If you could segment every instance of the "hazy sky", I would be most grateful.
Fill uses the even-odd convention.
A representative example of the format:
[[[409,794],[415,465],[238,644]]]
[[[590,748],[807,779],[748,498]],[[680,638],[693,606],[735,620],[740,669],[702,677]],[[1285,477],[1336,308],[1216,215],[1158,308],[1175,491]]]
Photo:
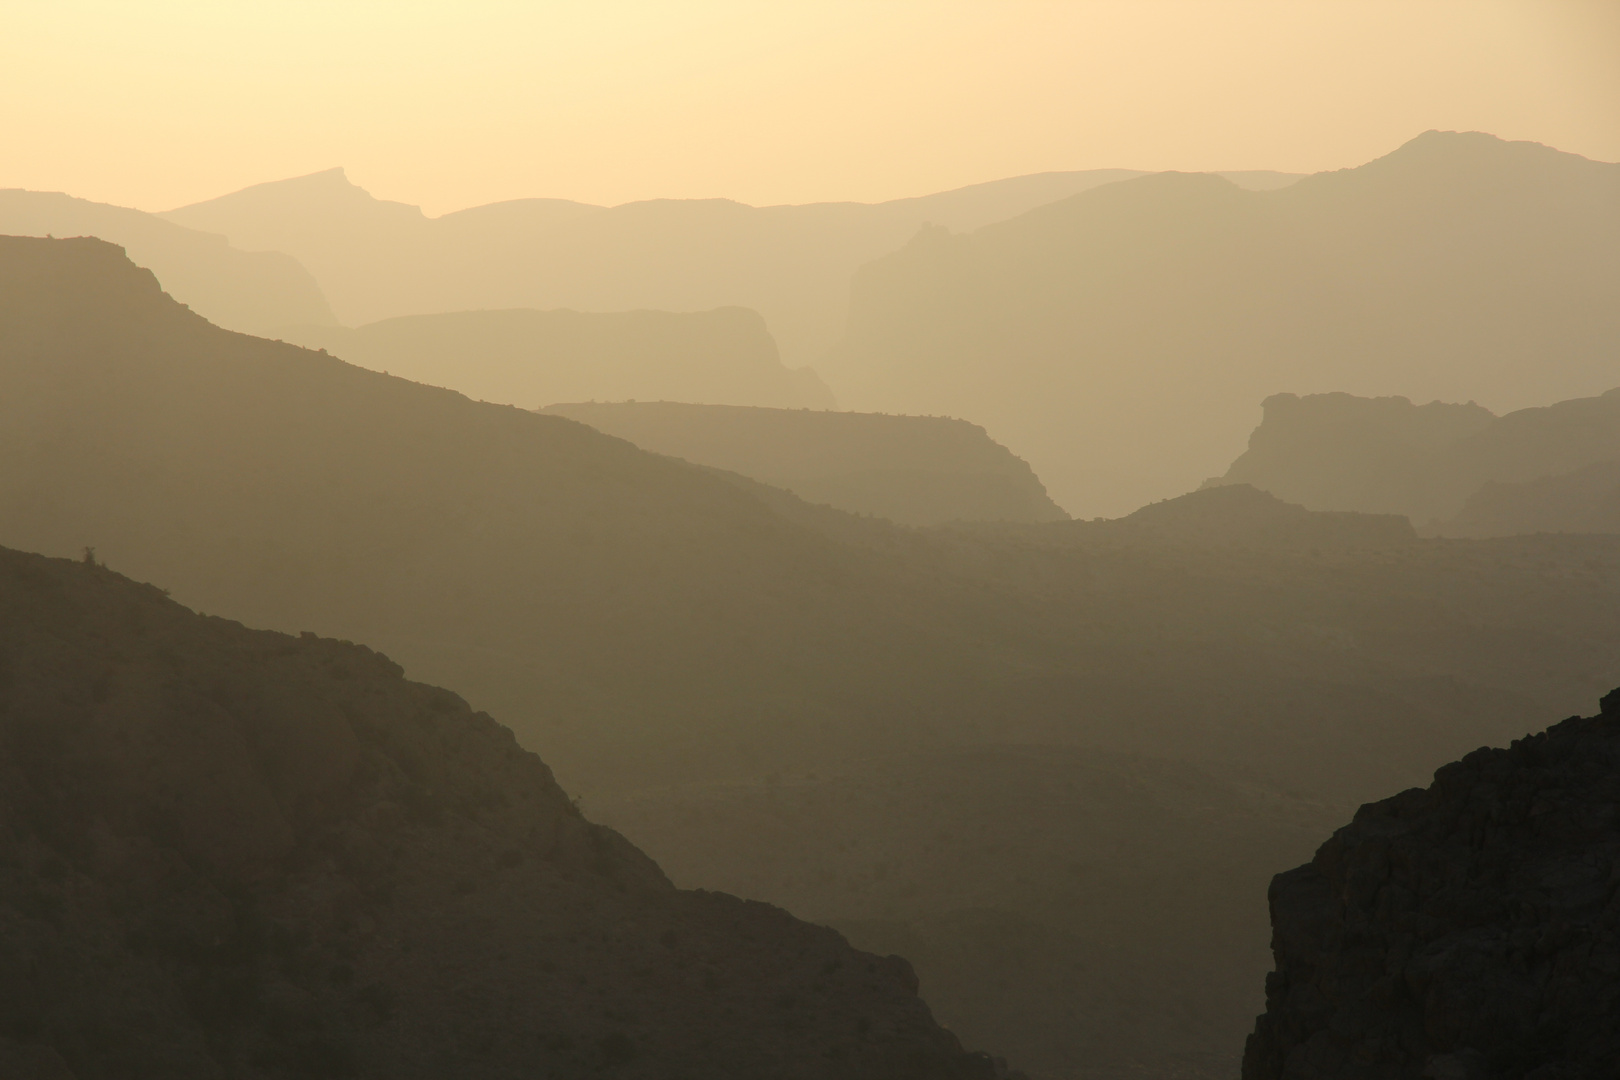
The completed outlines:
[[[645,197],[726,196],[757,204],[900,197],[1026,172],[1099,167],[1316,170],[1360,163],[1429,128],[1482,129],[1610,160],[1620,159],[1620,3],[1615,0],[480,0],[114,0],[0,0],[0,186],[46,189],[155,210],[338,164],[375,195],[420,204],[431,213],[535,194],[609,204]]]

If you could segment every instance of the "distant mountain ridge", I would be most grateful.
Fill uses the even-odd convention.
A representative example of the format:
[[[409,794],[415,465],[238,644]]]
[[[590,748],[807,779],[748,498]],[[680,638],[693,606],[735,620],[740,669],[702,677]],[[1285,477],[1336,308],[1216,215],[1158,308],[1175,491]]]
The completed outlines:
[[[476,311],[401,317],[359,327],[283,327],[278,336],[307,347],[324,349],[359,366],[462,392],[475,399],[534,409],[561,401],[663,399],[733,405],[830,408],[835,402],[824,383],[809,369],[788,370],[781,364],[777,347],[759,314],[739,307],[704,312]]]
[[[639,401],[630,403],[578,403],[553,405],[543,411],[573,419],[652,451],[731,471],[787,489],[808,502],[827,504],[852,513],[871,514],[909,525],[931,525],[957,521],[1053,521],[1066,519],[1029,467],[992,440],[981,428],[951,418],[880,415]]]
[[[1370,399],[1344,394],[1276,395],[1263,402],[1263,421],[1251,435],[1249,449],[1235,460],[1225,474],[1205,485],[1250,484],[1312,509],[1401,513],[1435,534],[1480,537],[1539,532],[1620,531],[1613,505],[1617,500],[1616,462],[1620,462],[1620,388],[1598,395],[1527,408],[1498,417],[1479,406],[1434,402],[1420,406],[1398,397]]]
[[[62,194],[0,189],[0,235],[70,237],[90,234],[124,247],[135,261],[154,270],[169,293],[214,323],[241,332],[264,334],[288,324],[332,325],[336,322],[315,278],[291,256],[273,251],[249,251],[234,247],[219,235],[187,228],[137,210],[91,202]]]
[[[856,274],[846,343],[819,366],[846,409],[956,414],[986,427],[1041,475],[1056,501],[1076,516],[1118,516],[1146,502],[1188,490],[1236,457],[1255,402],[1279,390],[1475,400],[1499,410],[1603,391],[1620,377],[1620,166],[1478,133],[1429,132],[1364,166],[1311,176],[1278,191],[1245,191],[1210,175],[1159,174],[1102,186],[962,236],[934,228]]]
[[[839,203],[754,207],[726,199],[658,199],[604,207],[547,198],[494,203],[428,219],[417,207],[375,199],[337,169],[265,184],[164,213],[170,221],[226,234],[240,247],[291,252],[312,269],[342,322],[353,325],[408,315],[491,308],[570,308],[585,311],[652,309],[686,312],[740,305],[762,313],[790,368],[816,364],[842,333],[849,280],[858,265],[902,246],[926,221],[969,230],[1094,186],[1141,175],[1133,170],[1044,173],[878,204]],[[1268,186],[1289,182],[1289,174],[1242,173],[1239,182]]]

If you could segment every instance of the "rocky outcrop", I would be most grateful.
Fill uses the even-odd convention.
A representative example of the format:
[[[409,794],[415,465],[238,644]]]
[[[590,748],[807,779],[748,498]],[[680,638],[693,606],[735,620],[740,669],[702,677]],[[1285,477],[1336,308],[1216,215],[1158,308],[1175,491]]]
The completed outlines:
[[[1415,405],[1404,398],[1364,398],[1341,393],[1308,395],[1278,394],[1265,400],[1263,422],[1252,432],[1248,448],[1223,476],[1206,481],[1206,487],[1246,483],[1313,510],[1403,513],[1428,534],[1480,538],[1551,532],[1612,532],[1620,528],[1615,502],[1620,453],[1620,389],[1495,416],[1473,403]]]
[[[656,865],[614,832],[584,820],[539,760],[494,721],[447,691],[407,681],[388,658],[347,642],[247,630],[224,619],[202,617],[104,568],[0,550],[0,1074],[11,1080],[73,1080],[358,1077],[844,1077],[991,1078],[996,1063],[967,1053],[932,1020],[905,961],[856,952],[834,931],[802,923],[770,905],[672,888]]]
[[[1246,1046],[1244,1080],[1489,1080],[1611,1078],[1620,1064],[1620,690],[1605,696],[1599,717],[1574,717],[1503,749],[1482,749],[1436,772],[1434,784],[1362,808],[1306,865],[1276,877],[1270,891],[1276,970],[1267,979],[1267,1009]]]

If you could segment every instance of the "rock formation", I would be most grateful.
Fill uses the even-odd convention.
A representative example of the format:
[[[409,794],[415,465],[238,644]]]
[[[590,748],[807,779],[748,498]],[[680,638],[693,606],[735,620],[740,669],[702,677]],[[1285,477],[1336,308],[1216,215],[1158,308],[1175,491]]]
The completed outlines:
[[[856,952],[837,934],[762,903],[672,888],[656,865],[614,832],[584,820],[536,756],[521,749],[509,731],[447,691],[407,681],[389,659],[352,643],[250,630],[185,610],[156,590],[96,566],[0,550],[0,1072],[10,1080],[370,1077],[741,1077],[992,1078],[991,1059],[968,1054],[929,1017],[907,963]]]
[[[1243,1080],[1600,1080],[1620,1070],[1620,690],[1605,696],[1599,717],[1574,717],[1502,749],[1482,749],[1436,772],[1433,785],[1365,806],[1306,865],[1276,877],[1270,891],[1276,971],[1267,978],[1267,1007],[1246,1047]]]

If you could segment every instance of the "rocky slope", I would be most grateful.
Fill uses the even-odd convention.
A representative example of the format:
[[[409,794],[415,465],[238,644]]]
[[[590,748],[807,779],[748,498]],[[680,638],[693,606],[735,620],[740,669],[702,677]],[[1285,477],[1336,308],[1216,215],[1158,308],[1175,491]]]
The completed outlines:
[[[804,500],[910,525],[932,525],[955,521],[1057,521],[1067,517],[1050,499],[1032,470],[977,426],[950,418],[700,405],[665,401],[557,404],[543,411],[574,419],[647,450],[738,473],[789,490]]]
[[[503,1077],[507,1076],[989,1078],[996,1070],[933,1023],[904,961],[856,953],[834,932],[723,894],[676,891],[653,863],[615,833],[584,820],[537,757],[519,747],[510,732],[445,690],[406,681],[396,664],[358,644],[256,631],[186,611],[159,592],[99,567],[0,550],[0,1070],[11,1080],[118,1080],[122,1078]]]
[[[1482,749],[1436,772],[1433,785],[1365,806],[1304,866],[1276,877],[1270,892],[1276,971],[1267,978],[1267,1005],[1244,1054],[1244,1080],[1520,1080],[1597,1080],[1613,1076],[1620,1061],[1620,690],[1603,698],[1601,716],[1572,718],[1502,749]]]

